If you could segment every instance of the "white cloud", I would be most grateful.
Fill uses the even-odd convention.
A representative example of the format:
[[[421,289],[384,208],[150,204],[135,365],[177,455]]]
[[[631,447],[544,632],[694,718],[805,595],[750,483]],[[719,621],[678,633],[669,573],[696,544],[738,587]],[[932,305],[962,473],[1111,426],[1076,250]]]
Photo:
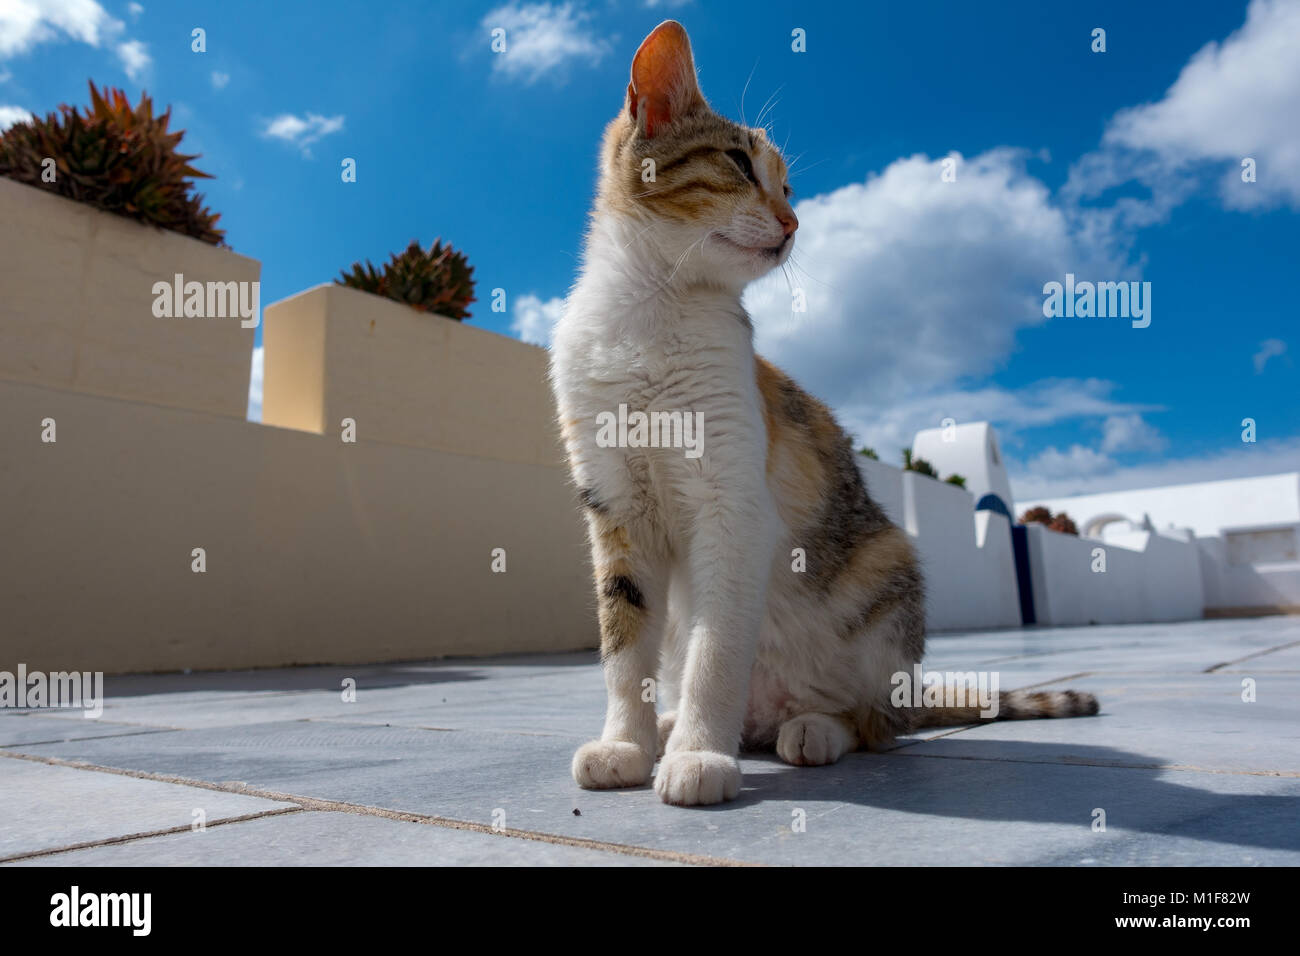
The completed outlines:
[[[133,18],[137,18],[144,12],[145,8],[139,3],[135,2],[130,2],[127,7],[129,12]]]
[[[904,399],[835,407],[838,419],[858,443],[864,443],[875,449],[885,460],[896,461],[901,448],[910,447],[917,430],[938,427],[946,417],[958,422],[989,421],[996,424],[1004,450],[1022,445],[1022,431],[1064,422],[1080,422],[1158,409],[1113,399],[1114,383],[1098,379],[1044,379],[1013,390],[994,385],[973,388],[939,384],[920,389],[920,394]],[[809,383],[803,383],[816,393],[817,389]]]
[[[260,422],[262,418],[263,386],[264,374],[264,348],[260,346],[253,349],[252,357],[247,420]]]
[[[97,47],[122,31],[124,24],[112,17],[96,0],[1,0],[0,5],[0,59],[26,53],[40,44],[65,39],[71,39]]]
[[[303,118],[292,114],[283,114],[265,123],[263,131],[264,136],[280,140],[299,148],[306,157],[311,157],[310,145],[325,136],[341,131],[344,126],[344,115],[328,117],[313,113],[307,113]]]
[[[1134,451],[1161,452],[1168,444],[1158,430],[1145,421],[1140,414],[1110,415],[1103,423],[1103,434],[1101,452],[1108,453]]]
[[[1220,198],[1227,208],[1242,209],[1284,205],[1300,210],[1300,123],[1296,122],[1296,105],[1300,100],[1300,4],[1294,0],[1252,0],[1243,26],[1223,41],[1209,43],[1191,58],[1160,101],[1119,111],[1107,126],[1101,149],[1082,158],[1073,168],[1065,194],[1086,199],[1129,181],[1141,182],[1153,191],[1150,201],[1129,199],[1116,203],[1109,212],[1137,226],[1159,219],[1190,195],[1205,174],[1217,176]],[[1241,161],[1249,156],[1257,162],[1257,182],[1242,182]]]
[[[1116,464],[1105,454],[1078,444],[1073,444],[1066,452],[1059,451],[1054,445],[1049,447],[1032,459],[1027,468],[1029,473],[1044,479],[1071,478],[1104,474],[1113,470]]]
[[[790,278],[806,297],[807,312],[793,312],[791,284],[779,273],[748,289],[745,301],[754,321],[758,351],[793,375],[802,385],[837,409],[845,426],[882,452],[909,445],[916,427],[932,427],[949,415],[963,422],[985,417],[1010,427],[1049,423],[1073,416],[1117,414],[1133,410],[1111,400],[1106,382],[1041,382],[1016,394],[994,387],[966,391],[961,385],[995,371],[1013,350],[1018,330],[1044,323],[1042,284],[1070,272],[1118,277],[1124,270],[1072,233],[1068,218],[1052,202],[1048,188],[1024,171],[1024,153],[1002,148],[958,162],[956,182],[942,182],[943,161],[918,155],[897,160],[877,176],[797,203],[801,226]]]
[[[1124,467],[1100,468],[1090,473],[1051,473],[1058,459],[1053,457],[1046,461],[1048,468],[1038,469],[1035,461],[1023,466],[1008,462],[1014,498],[1018,504],[1059,497],[1273,474],[1296,471],[1300,456],[1300,436],[1276,441],[1262,441],[1256,444],[1238,443],[1219,453],[1194,457],[1173,459]],[[1085,453],[1081,460],[1091,460]]]
[[[546,347],[550,346],[555,323],[559,320],[563,311],[564,299],[559,297],[543,300],[532,294],[525,294],[516,299],[511,327],[515,335],[524,341]]]
[[[491,53],[494,71],[509,78],[531,83],[573,61],[595,64],[611,51],[609,39],[598,38],[588,24],[590,14],[576,8],[573,3],[521,3],[513,1],[489,12],[480,23],[486,31],[505,29],[505,52]]]
[[[26,54],[42,44],[71,40],[97,48],[112,47],[117,54],[127,75],[135,81],[150,63],[146,45],[138,40],[122,39],[126,24],[112,16],[95,0],[0,0],[0,60]]]
[[[1279,339],[1271,338],[1261,342],[1259,350],[1253,357],[1256,374],[1262,374],[1268,362],[1271,358],[1284,356],[1287,350],[1287,344]]]
[[[12,105],[0,105],[0,131],[5,130],[17,123],[28,121],[33,118],[31,112],[23,108]]]
[[[148,53],[146,45],[137,40],[131,40],[118,44],[116,51],[130,80],[137,80],[151,64],[151,58]]]
[[[213,89],[220,90],[227,86],[230,80],[229,74],[218,71],[213,71],[210,78]]]

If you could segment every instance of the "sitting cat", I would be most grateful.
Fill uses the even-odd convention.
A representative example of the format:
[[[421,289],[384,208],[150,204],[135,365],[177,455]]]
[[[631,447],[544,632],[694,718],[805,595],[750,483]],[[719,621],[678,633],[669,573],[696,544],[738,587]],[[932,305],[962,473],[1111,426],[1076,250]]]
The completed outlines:
[[[699,90],[688,35],[676,21],[665,21],[645,39],[633,59],[625,106],[604,133],[599,186],[579,275],[553,336],[551,374],[567,456],[586,514],[595,572],[608,705],[603,737],[578,749],[572,773],[583,788],[645,785],[661,752],[655,787],[664,801],[684,806],[734,799],[740,789],[739,746],[772,748],[791,765],[824,765],[861,746],[879,749],[914,726],[977,721],[975,708],[901,708],[891,705],[891,675],[910,672],[925,650],[924,582],[912,545],[867,493],[848,438],[823,404],[753,352],[751,323],[740,302],[744,286],[786,262],[798,227],[784,161],[762,129],[745,128],[713,112]],[[640,441],[611,442],[595,423],[619,410],[660,414],[658,424],[688,415],[703,425],[699,455],[685,454],[665,428]],[[1095,714],[1092,696],[1065,691],[1001,695],[999,718]],[[657,718],[655,698],[676,701],[675,710]],[[791,569],[796,547],[807,556],[804,571]]]

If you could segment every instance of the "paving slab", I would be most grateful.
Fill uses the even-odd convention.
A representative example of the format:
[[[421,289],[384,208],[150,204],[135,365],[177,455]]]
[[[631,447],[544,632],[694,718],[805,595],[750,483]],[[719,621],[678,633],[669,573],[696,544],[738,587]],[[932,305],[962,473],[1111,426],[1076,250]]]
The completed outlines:
[[[1070,687],[1096,694],[1102,707],[1099,716],[1061,720],[998,721],[971,727],[958,734],[912,744],[913,753],[1014,760],[1025,743],[1045,749],[1057,763],[1088,760],[1100,750],[1137,751],[1123,762],[1144,761],[1147,766],[1180,766],[1212,771],[1272,773],[1300,778],[1300,675],[1260,673],[1255,679],[1255,702],[1243,702],[1240,675],[1218,673],[1172,676],[1154,683],[1150,677],[1098,675],[1069,680]]]
[[[193,825],[195,810],[202,810],[207,822],[294,806],[283,802],[119,775],[43,764],[25,760],[0,757],[0,859],[85,842],[111,839],[127,835]]]
[[[554,655],[559,661],[547,665],[544,657],[506,658],[497,667],[477,660],[370,667],[316,667],[235,672],[105,677],[104,718],[111,721],[187,729],[287,720],[356,718],[373,714],[399,712],[428,715],[444,704],[548,697],[558,705],[573,692],[586,687],[598,715],[603,704],[603,680],[591,674],[598,657],[585,653]],[[344,700],[343,680],[353,680],[353,700]],[[55,711],[26,711],[34,714],[59,713]],[[482,686],[490,677],[491,691]]]
[[[1003,689],[1033,684],[1093,690],[1102,700],[1101,716],[1071,720],[1021,721],[921,732],[886,754],[852,754],[831,768],[790,768],[766,754],[745,757],[745,789],[735,803],[693,810],[664,806],[650,788],[586,793],[571,781],[569,765],[575,743],[597,733],[603,717],[604,684],[594,654],[214,674],[141,676],[107,681],[105,717],[123,726],[183,728],[124,734],[16,734],[24,725],[47,733],[76,722],[64,715],[0,716],[14,751],[322,800],[490,824],[561,837],[745,862],[813,864],[1300,865],[1300,644],[1300,620],[1274,618],[1115,627],[1019,629],[933,637],[926,670],[998,670]],[[213,827],[207,837],[230,831],[213,844],[186,843],[184,834],[83,851],[87,860],[148,860],[153,845],[162,863],[211,845],[222,861],[256,849],[254,821],[276,847],[250,862],[292,862],[292,832],[350,827],[371,818],[335,809]],[[70,771],[81,776],[17,791],[14,798],[37,807],[51,787],[65,789],[54,815],[99,816],[102,802],[75,797],[91,771]],[[401,831],[393,858],[412,859],[426,851],[425,838]],[[355,860],[380,860],[383,854],[360,837],[341,839]],[[525,854],[513,839],[482,833],[485,853]],[[480,852],[465,842],[427,850],[457,861]],[[346,675],[357,680],[357,702],[343,704],[337,686]],[[1256,702],[1241,701],[1242,677],[1255,678]],[[299,861],[324,860],[308,839]],[[1093,828],[1097,810],[1105,811],[1106,830]],[[0,774],[19,761],[0,758]]]
[[[1300,864],[1300,781],[1290,778],[1130,769],[1107,763],[1150,764],[1152,756],[1099,746],[1086,751],[1093,766],[1063,762],[1059,747],[1022,742],[1015,760],[942,755],[854,754],[828,768],[790,768],[766,756],[745,759],[746,788],[736,803],[690,811],[663,805],[650,788],[601,792],[579,791],[568,773],[573,744],[565,739],[471,732],[436,732],[384,727],[293,723],[245,726],[237,737],[216,729],[35,746],[35,752],[117,766],[144,768],[212,781],[238,779],[256,788],[482,823],[503,812],[506,827],[710,856],[770,863],[900,864],[933,862],[1034,863],[1066,851],[1087,857],[1094,808],[1107,810],[1112,839],[1143,833],[1180,835],[1190,820],[1206,824],[1201,853],[1204,861],[1236,866],[1247,858]],[[1251,826],[1224,832],[1233,810]]]
[[[0,719],[0,748],[15,745],[142,733],[171,728],[154,727],[95,719],[86,719],[76,712],[66,711],[45,712],[39,711],[10,712]]]
[[[13,866],[296,866],[673,866],[682,864],[617,852],[340,812],[306,811],[225,824],[200,831],[171,834],[18,861]]]

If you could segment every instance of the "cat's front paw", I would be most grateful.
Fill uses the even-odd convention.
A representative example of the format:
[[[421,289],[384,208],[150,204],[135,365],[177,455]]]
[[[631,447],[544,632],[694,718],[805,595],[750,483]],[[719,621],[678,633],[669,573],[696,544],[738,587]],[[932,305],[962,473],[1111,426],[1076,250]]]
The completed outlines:
[[[654,756],[634,743],[615,740],[596,740],[583,745],[575,754],[572,765],[573,778],[584,789],[608,789],[641,786],[649,781],[654,761]]]
[[[664,802],[681,806],[706,805],[734,799],[739,793],[742,778],[738,760],[734,757],[713,751],[674,751],[663,756],[655,782],[656,790]]]

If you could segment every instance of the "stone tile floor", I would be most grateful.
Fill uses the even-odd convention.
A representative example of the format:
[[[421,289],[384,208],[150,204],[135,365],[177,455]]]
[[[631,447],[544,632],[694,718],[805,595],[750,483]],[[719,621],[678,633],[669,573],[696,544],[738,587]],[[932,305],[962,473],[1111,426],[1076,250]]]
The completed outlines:
[[[602,727],[604,689],[594,653],[418,663],[106,678],[106,707],[98,721],[69,710],[0,711],[0,865],[665,865],[707,863],[917,865],[952,864],[1105,865],[1300,865],[1300,620],[1295,617],[933,635],[926,669],[998,671],[1003,690],[1030,685],[1090,690],[1102,700],[1098,718],[1000,723],[919,734],[884,754],[854,753],[832,767],[795,769],[761,753],[744,758],[745,786],[738,801],[701,810],[665,807],[649,787],[623,791],[581,792],[568,775],[572,750]],[[356,701],[344,703],[341,684],[355,678]],[[1245,679],[1253,679],[1256,700],[1242,701]],[[1105,811],[1105,831],[1093,828],[1097,809]]]

